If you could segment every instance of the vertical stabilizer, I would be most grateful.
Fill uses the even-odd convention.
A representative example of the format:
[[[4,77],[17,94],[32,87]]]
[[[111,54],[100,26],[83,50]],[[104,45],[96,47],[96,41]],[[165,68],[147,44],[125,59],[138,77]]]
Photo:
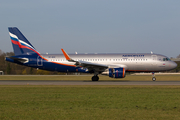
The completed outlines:
[[[9,32],[12,44],[14,50],[14,54],[17,55],[28,54],[32,54],[34,53],[39,54],[32,45],[19,30],[18,28],[14,27],[9,27],[8,30],[9,28]]]

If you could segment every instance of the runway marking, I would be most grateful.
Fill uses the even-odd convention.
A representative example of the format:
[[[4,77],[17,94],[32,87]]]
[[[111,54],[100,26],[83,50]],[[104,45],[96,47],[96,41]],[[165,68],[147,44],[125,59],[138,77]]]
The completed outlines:
[[[0,80],[0,85],[180,85],[180,81],[154,81],[156,82],[152,81],[95,81],[97,82],[89,81],[67,81],[51,80],[53,81],[49,80]]]

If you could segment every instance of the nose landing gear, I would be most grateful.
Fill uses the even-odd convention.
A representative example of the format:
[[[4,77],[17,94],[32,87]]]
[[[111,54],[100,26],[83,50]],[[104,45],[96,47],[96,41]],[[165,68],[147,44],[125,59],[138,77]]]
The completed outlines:
[[[156,81],[155,75],[153,71],[152,74],[152,81]]]

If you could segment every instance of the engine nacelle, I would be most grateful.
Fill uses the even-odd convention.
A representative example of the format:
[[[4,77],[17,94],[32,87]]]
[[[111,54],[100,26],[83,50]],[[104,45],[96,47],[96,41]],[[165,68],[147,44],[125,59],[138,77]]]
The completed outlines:
[[[109,77],[116,78],[124,78],[125,76],[125,68],[109,68]]]

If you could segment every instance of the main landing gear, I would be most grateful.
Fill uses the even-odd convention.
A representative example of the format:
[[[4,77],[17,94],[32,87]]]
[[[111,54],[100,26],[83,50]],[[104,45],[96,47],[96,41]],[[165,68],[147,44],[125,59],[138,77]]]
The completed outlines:
[[[98,81],[99,79],[98,75],[94,75],[92,78],[92,81]]]
[[[153,71],[152,74],[152,81],[156,81],[155,75]]]

